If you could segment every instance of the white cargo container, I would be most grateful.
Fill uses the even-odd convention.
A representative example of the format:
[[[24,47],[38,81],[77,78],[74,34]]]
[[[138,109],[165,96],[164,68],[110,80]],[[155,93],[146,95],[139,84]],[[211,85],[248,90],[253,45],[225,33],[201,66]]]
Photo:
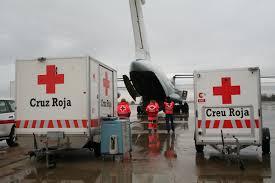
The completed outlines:
[[[54,142],[58,147],[71,148],[83,148],[81,147],[94,148],[98,152],[100,151],[99,146],[100,141],[99,137],[101,117],[113,116],[116,115],[117,95],[117,81],[116,83],[117,74],[115,70],[96,60],[90,57],[77,57],[73,58],[41,58],[33,60],[17,60],[16,65],[16,131],[19,144],[25,147],[32,147],[34,143],[37,149]]]
[[[210,145],[216,149],[224,152],[224,150],[239,152],[241,149],[251,145],[262,146],[263,153],[269,153],[270,149],[270,136],[268,128],[263,128],[262,120],[261,103],[260,72],[259,68],[240,68],[238,69],[215,70],[199,71],[195,71],[194,74],[195,115],[196,123],[194,138],[197,152],[202,152],[205,145]]]

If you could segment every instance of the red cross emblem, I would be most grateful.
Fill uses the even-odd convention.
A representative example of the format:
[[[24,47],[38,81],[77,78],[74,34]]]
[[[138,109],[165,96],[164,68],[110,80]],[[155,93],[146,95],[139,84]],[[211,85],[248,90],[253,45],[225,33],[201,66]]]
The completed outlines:
[[[156,109],[157,108],[153,105],[150,105],[149,107],[150,111],[152,111]]]
[[[125,111],[126,109],[126,107],[122,105],[120,108],[121,111]]]
[[[171,109],[172,108],[172,104],[170,103],[168,103],[167,106],[168,109]]]
[[[110,87],[110,82],[108,78],[108,74],[109,73],[105,72],[105,78],[103,78],[103,86],[105,89],[105,96],[108,96],[108,90]]]
[[[240,86],[231,86],[231,78],[229,77],[223,77],[225,78],[221,78],[222,86],[217,86],[213,87],[213,94],[214,96],[221,95],[222,97],[222,104],[232,104],[232,95],[240,95]]]
[[[56,70],[56,66],[54,65],[47,65],[46,70],[46,75],[38,75],[38,85],[46,84],[46,93],[49,94],[54,94],[55,92],[55,85],[58,84],[64,84],[64,74],[57,74]]]

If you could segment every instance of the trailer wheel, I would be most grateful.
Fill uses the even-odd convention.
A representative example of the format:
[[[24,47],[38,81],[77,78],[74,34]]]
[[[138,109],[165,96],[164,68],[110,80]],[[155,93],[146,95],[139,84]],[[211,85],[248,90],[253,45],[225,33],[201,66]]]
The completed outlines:
[[[262,154],[270,154],[270,132],[269,128],[263,128],[262,131]]]
[[[6,140],[6,143],[9,144],[7,145],[11,147],[15,146],[16,142],[16,140],[15,127],[13,126],[10,133],[9,137],[10,138]]]
[[[93,147],[95,156],[98,157],[102,156],[101,155],[101,148],[100,143],[95,143],[94,141]]]

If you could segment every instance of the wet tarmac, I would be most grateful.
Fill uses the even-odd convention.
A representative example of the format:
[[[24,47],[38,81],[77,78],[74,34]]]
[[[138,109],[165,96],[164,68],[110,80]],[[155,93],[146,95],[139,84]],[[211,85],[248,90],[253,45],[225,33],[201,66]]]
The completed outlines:
[[[190,108],[190,116],[188,121],[177,121],[176,134],[167,134],[165,130],[160,129],[156,133],[148,134],[141,124],[135,123],[133,129],[132,141],[133,147],[132,159],[123,161],[109,159],[95,158],[92,152],[85,150],[80,150],[64,153],[58,158],[56,168],[52,169],[47,169],[43,160],[38,162],[29,159],[24,153],[25,149],[21,146],[9,148],[1,141],[0,148],[0,182],[39,182],[43,183],[54,182],[65,182],[82,183],[86,182],[103,183],[173,183],[177,182],[190,183],[194,182],[201,183],[236,183],[243,182],[247,183],[254,182],[260,183],[275,182],[275,176],[274,172],[275,162],[275,121],[275,103],[263,103],[263,116],[264,126],[269,127],[271,132],[271,156],[261,156],[261,147],[249,147],[241,152],[241,158],[244,162],[245,170],[240,170],[239,163],[235,155],[225,157],[210,147],[205,148],[205,154],[196,154],[193,138],[194,128],[194,117],[193,110]],[[137,121],[133,117],[132,121]]]

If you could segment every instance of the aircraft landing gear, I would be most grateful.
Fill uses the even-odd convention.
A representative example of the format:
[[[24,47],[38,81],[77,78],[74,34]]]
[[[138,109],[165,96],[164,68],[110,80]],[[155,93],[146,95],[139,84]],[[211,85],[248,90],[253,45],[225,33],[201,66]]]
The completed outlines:
[[[137,114],[142,114],[142,107],[141,106],[137,106]]]

